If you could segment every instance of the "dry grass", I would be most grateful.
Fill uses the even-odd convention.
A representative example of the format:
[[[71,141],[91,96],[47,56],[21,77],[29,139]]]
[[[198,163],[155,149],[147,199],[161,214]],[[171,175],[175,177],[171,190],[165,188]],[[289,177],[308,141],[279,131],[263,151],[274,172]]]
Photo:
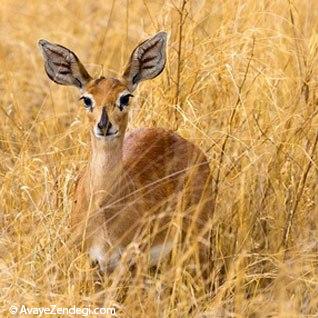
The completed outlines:
[[[318,258],[317,254],[318,196],[318,133],[317,95],[318,3],[312,0],[208,1],[147,0],[79,1],[5,1],[0,3],[0,193],[1,197],[0,234],[0,300],[2,316],[7,316],[9,304],[24,304],[30,306],[47,306],[52,303],[62,307],[75,305],[82,307],[104,299],[105,305],[116,305],[118,317],[292,317],[316,315],[318,311]],[[157,126],[172,128],[202,147],[211,161],[215,202],[213,254],[213,288],[210,296],[177,264],[178,254],[169,260],[160,273],[144,272],[141,277],[147,277],[148,282],[145,286],[142,279],[130,281],[127,272],[121,280],[105,281],[102,291],[96,289],[86,255],[69,246],[67,239],[68,214],[71,206],[72,190],[78,170],[84,166],[89,154],[89,142],[85,117],[78,105],[76,90],[59,87],[47,80],[36,43],[41,38],[64,44],[77,52],[92,74],[116,75],[123,67],[131,50],[137,43],[158,30],[170,31],[169,58],[166,70],[158,79],[142,85],[132,107],[130,127]]]

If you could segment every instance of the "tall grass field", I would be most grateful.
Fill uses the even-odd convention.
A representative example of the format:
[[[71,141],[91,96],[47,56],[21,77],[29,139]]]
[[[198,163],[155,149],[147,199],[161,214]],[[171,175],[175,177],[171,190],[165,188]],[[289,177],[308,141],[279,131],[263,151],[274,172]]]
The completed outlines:
[[[314,0],[223,0],[111,0],[105,1],[63,0],[33,1],[3,0],[0,4],[0,317],[12,317],[10,306],[33,308],[38,307],[81,308],[114,307],[117,314],[108,313],[108,317],[196,317],[318,317],[318,2]],[[91,266],[86,252],[70,244],[69,214],[73,204],[74,187],[78,174],[87,164],[91,149],[88,123],[76,89],[58,86],[47,78],[37,41],[42,38],[64,45],[75,52],[92,75],[117,77],[121,75],[132,51],[137,44],[161,30],[169,32],[167,63],[164,72],[155,80],[142,83],[130,106],[129,130],[138,127],[161,127],[172,130],[199,146],[208,158],[212,174],[213,215],[211,219],[212,232],[210,285],[206,289],[201,278],[195,275],[181,261],[184,250],[175,248],[157,269],[150,268],[142,255],[136,256],[138,271],[134,273],[126,267],[100,280]],[[54,318],[72,315],[55,314]],[[24,312],[19,317],[32,316]],[[89,317],[101,317],[96,312]]]

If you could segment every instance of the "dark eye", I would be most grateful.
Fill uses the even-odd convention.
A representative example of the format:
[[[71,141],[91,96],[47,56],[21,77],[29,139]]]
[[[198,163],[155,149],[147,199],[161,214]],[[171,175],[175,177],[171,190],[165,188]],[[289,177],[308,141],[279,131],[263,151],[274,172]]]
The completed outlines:
[[[84,107],[88,109],[92,109],[93,103],[91,98],[84,96],[80,98],[82,99],[84,103]]]
[[[134,97],[133,96],[132,94],[126,94],[128,95],[124,95],[120,97],[119,102],[119,106],[120,110],[124,110],[122,109],[126,106],[128,106],[129,101],[130,97]]]

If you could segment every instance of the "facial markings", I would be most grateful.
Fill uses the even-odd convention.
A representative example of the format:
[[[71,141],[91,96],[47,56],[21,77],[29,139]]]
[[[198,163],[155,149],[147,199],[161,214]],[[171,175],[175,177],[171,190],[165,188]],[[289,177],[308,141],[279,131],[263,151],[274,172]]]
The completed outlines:
[[[123,111],[127,107],[129,103],[130,97],[134,97],[133,96],[128,90],[124,90],[124,91],[120,93],[118,97],[116,102],[116,106],[118,107],[120,111]]]
[[[92,81],[85,87],[87,93],[93,95],[96,102],[96,106],[101,107],[105,107],[109,110],[115,106],[116,106],[118,95],[125,90],[129,93],[126,87],[122,82],[117,79],[113,78],[104,78],[102,77]]]
[[[98,80],[94,80],[87,84],[81,97],[90,97],[93,101],[94,108],[92,112],[89,112],[88,116],[94,133],[98,138],[102,138],[119,136],[125,132],[127,125],[127,117],[128,113],[126,110],[129,103],[129,100],[132,95],[125,85],[117,79],[111,78],[99,78]],[[107,114],[108,122],[107,128],[103,128],[101,119],[105,118],[105,114]]]
[[[80,100],[83,100],[84,106],[86,110],[92,112],[94,107],[96,106],[95,100],[94,99],[92,95],[88,93],[84,93],[80,98]]]

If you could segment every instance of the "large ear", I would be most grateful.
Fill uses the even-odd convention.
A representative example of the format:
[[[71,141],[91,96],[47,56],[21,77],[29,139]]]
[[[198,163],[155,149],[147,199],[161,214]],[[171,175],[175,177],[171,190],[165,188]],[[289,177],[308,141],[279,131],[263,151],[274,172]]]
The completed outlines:
[[[45,69],[47,74],[50,79],[59,84],[64,85],[73,85],[79,88],[83,88],[86,83],[91,79],[91,77],[86,70],[79,60],[77,56],[73,52],[66,48],[60,45],[51,43],[47,41],[42,39],[38,43],[41,49],[44,60]]]
[[[166,60],[166,54],[167,32],[159,32],[151,38],[143,42],[135,48],[131,55],[130,60],[126,69],[123,75],[123,78],[126,82],[130,90],[133,91],[141,81],[154,78],[160,74],[163,70],[165,66]]]

